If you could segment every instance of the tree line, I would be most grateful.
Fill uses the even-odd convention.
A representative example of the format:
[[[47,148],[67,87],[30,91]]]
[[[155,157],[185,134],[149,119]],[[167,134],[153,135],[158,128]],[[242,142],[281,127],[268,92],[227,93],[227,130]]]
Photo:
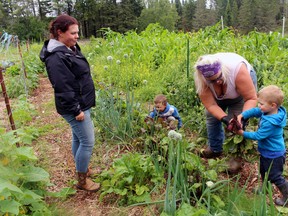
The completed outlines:
[[[9,32],[10,34],[17,35],[20,40],[32,40],[39,41],[47,37],[47,28],[50,21],[56,16],[60,14],[65,13],[75,17],[80,22],[80,35],[84,38],[93,37],[104,37],[102,28],[109,28],[113,31],[123,33],[134,29],[138,33],[142,31],[151,23],[158,23],[162,26],[170,31],[177,31],[192,32],[215,24],[221,21],[224,25],[235,29],[241,33],[247,33],[255,29],[262,32],[277,31],[281,31],[283,19],[287,14],[287,0],[169,0],[64,0],[0,0],[0,32]]]

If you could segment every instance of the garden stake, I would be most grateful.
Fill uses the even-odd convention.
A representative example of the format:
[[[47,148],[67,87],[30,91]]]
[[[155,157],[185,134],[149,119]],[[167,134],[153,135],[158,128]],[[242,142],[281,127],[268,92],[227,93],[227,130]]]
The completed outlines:
[[[190,61],[189,62],[190,55],[189,40],[189,38],[187,38],[187,55],[186,60],[187,58],[186,66],[187,80],[186,91],[187,95],[186,96],[187,100],[187,104],[189,104],[189,100],[188,98],[189,90],[188,92],[189,86],[189,75]]]
[[[17,43],[18,49],[22,64],[22,69],[24,73],[24,78],[23,76],[24,82],[24,86],[26,94],[26,98],[28,98],[28,92],[26,83],[27,75],[25,66],[24,61],[22,56],[21,45],[20,47],[20,42],[17,38]]]
[[[7,94],[5,85],[2,70],[3,72],[3,68],[0,67],[0,80],[2,91],[5,101],[5,103],[8,114],[9,119],[12,130],[16,130],[16,128],[12,114],[11,108],[10,106],[9,99]],[[17,147],[19,147],[18,143],[17,142]]]
[[[17,43],[19,54],[21,59],[23,71],[25,76],[26,79],[27,77],[27,75],[24,62],[23,60],[22,53],[20,45],[20,41],[18,40],[17,39]]]
[[[29,40],[30,39],[26,40],[26,51],[29,52],[30,43]]]

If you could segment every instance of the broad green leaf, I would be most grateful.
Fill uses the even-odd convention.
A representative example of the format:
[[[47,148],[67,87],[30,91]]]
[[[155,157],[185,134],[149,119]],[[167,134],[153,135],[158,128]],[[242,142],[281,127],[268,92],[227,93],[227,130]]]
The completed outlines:
[[[19,170],[21,173],[21,177],[27,182],[35,182],[40,181],[49,182],[49,173],[47,172],[43,169],[39,167],[27,166],[29,167],[24,167]]]
[[[34,200],[41,200],[43,197],[30,190],[26,189],[23,189],[24,197],[33,199]]]
[[[16,153],[19,158],[23,160],[37,160],[37,157],[35,155],[32,147],[20,147],[16,149]]]
[[[19,207],[22,205],[14,200],[0,200],[0,209],[2,213],[7,212],[17,215],[18,215],[19,211]]]
[[[11,191],[14,191],[19,193],[23,193],[22,190],[15,185],[11,184],[10,182],[6,180],[0,179],[0,193],[5,189],[7,189]]]
[[[194,207],[186,203],[183,203],[177,211],[176,214],[176,216],[187,216],[191,215],[196,216],[203,216],[208,214],[207,210],[203,209],[199,209],[199,208],[197,209]]]

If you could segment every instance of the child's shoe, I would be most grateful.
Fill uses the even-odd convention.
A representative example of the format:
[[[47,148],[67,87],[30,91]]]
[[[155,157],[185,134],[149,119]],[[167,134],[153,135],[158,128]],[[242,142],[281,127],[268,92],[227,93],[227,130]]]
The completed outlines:
[[[278,188],[280,191],[282,195],[282,198],[278,198],[273,202],[277,205],[280,206],[284,206],[288,207],[288,182],[285,182],[285,183],[279,186],[278,187]]]

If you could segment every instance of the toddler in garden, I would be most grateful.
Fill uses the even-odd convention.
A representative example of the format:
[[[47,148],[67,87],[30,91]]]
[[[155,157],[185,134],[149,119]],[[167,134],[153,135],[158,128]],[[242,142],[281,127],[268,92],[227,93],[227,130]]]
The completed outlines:
[[[258,130],[254,132],[250,132],[239,130],[236,133],[247,139],[258,140],[258,150],[260,154],[260,172],[262,181],[264,181],[265,175],[268,175],[268,181],[275,184],[282,194],[282,198],[279,198],[274,201],[276,205],[282,206],[284,205],[288,206],[288,183],[283,176],[283,169],[285,164],[286,150],[283,133],[283,129],[286,124],[286,111],[282,104],[284,99],[284,95],[280,88],[274,85],[270,85],[260,90],[258,94],[258,107],[247,110],[243,112],[238,116],[238,120],[246,120],[252,117],[255,117],[260,119],[258,126]]]
[[[182,121],[177,109],[175,106],[171,105],[167,102],[166,96],[162,94],[158,94],[160,95],[156,95],[154,99],[154,107],[152,112],[145,118],[145,122],[149,121],[149,119],[158,121],[158,122],[166,124],[168,128],[173,130],[176,129],[176,123],[177,125],[177,129],[180,129],[182,126]]]

